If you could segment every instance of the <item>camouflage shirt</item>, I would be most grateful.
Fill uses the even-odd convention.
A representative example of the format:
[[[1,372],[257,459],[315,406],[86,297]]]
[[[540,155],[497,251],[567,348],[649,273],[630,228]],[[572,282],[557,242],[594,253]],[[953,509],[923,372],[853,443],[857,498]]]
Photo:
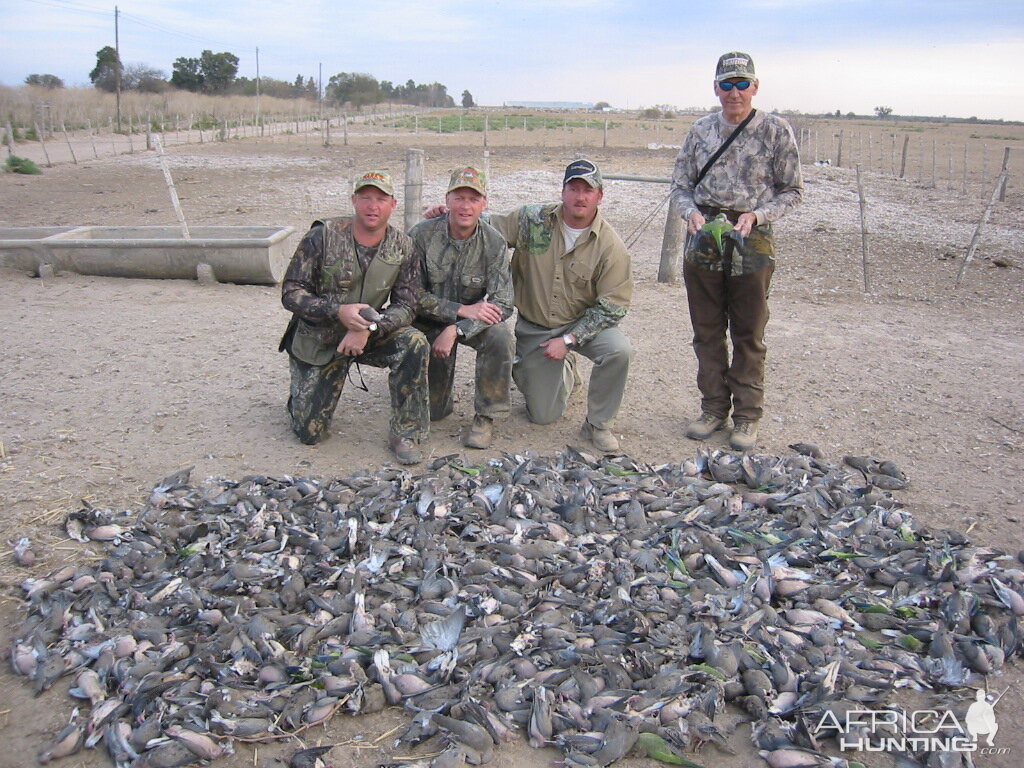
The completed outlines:
[[[775,221],[798,205],[802,199],[803,183],[798,151],[794,135],[788,123],[775,115],[758,111],[752,120],[694,188],[694,182],[700,170],[737,126],[726,121],[720,111],[696,120],[685,140],[675,162],[672,185],[672,196],[685,220],[698,205],[755,213],[758,225]]]
[[[418,307],[418,316],[439,324],[457,324],[465,338],[472,338],[488,327],[488,323],[470,318],[458,318],[458,311],[462,305],[470,305],[485,299],[500,307],[503,321],[511,316],[513,309],[513,289],[506,242],[500,233],[491,226],[481,221],[473,235],[463,241],[451,238],[448,225],[449,217],[445,216],[419,222],[409,232],[415,255],[421,260],[425,281],[425,288]]]
[[[335,324],[339,326],[338,311],[342,303],[359,302],[359,298],[348,296],[356,263],[364,273],[374,257],[386,263],[398,265],[398,275],[391,287],[389,301],[373,337],[382,338],[412,322],[423,287],[422,271],[419,260],[414,257],[411,241],[405,234],[389,225],[382,241],[375,249],[359,248],[351,231],[352,218],[345,217],[316,222],[299,244],[287,269],[282,285],[282,302],[285,307],[312,325],[322,326]],[[325,249],[325,232],[330,245]]]
[[[516,306],[520,315],[530,322],[545,328],[554,328],[572,323],[570,331],[581,344],[589,341],[606,328],[615,326],[627,312],[631,301],[633,285],[630,254],[614,229],[604,220],[599,210],[591,228],[567,251],[562,231],[562,203],[529,204],[506,214],[489,216],[489,220],[513,248],[512,271]]]

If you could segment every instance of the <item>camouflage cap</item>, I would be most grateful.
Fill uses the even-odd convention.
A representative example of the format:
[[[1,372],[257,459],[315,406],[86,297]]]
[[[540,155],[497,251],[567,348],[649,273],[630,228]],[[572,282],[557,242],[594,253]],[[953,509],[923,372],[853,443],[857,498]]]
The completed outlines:
[[[585,159],[578,159],[569,164],[566,168],[563,180],[563,187],[571,181],[575,179],[581,179],[585,181],[592,187],[599,188],[603,186],[603,180],[600,172],[595,163]]]
[[[720,57],[716,66],[715,83],[732,78],[743,78],[756,79],[754,64],[749,54],[741,52],[729,52]]]
[[[368,171],[356,178],[353,189],[353,194],[365,186],[374,186],[389,196],[394,196],[394,187],[391,175],[382,171]]]
[[[473,190],[485,197],[487,196],[487,178],[485,172],[473,167],[463,167],[453,171],[451,175],[447,191],[450,192],[456,189],[465,187]]]

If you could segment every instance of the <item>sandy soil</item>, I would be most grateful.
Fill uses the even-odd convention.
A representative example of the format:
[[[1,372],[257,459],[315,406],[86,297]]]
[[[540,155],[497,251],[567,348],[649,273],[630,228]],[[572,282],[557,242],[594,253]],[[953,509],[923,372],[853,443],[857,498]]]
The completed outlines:
[[[772,297],[766,413],[759,450],[782,455],[795,440],[815,441],[836,461],[846,454],[867,454],[901,463],[913,484],[897,496],[928,526],[967,530],[976,542],[1015,551],[1024,549],[1024,326],[1020,234],[1024,226],[1024,199],[1013,189],[995,209],[961,287],[953,282],[988,194],[964,196],[868,173],[863,180],[868,204],[870,293],[863,291],[857,182],[852,170],[807,166],[807,202],[778,227],[780,257]],[[0,543],[28,535],[42,557],[33,570],[19,568],[6,553],[0,564],[0,620],[8,628],[20,621],[18,585],[25,577],[89,556],[63,534],[63,517],[83,500],[114,508],[136,508],[156,481],[181,467],[195,465],[193,478],[253,473],[338,476],[390,461],[385,442],[388,407],[384,371],[363,370],[370,392],[349,388],[335,417],[332,438],[316,448],[302,445],[291,435],[286,418],[287,362],[275,349],[286,319],[277,288],[92,277],[65,273],[43,280],[0,268],[0,325],[5,332],[0,380]],[[290,225],[303,232],[313,217],[347,211],[348,182],[357,170],[379,166],[403,177],[404,147],[384,136],[378,143],[328,148],[251,140],[170,148],[169,161],[189,224]],[[641,226],[668,191],[663,185],[610,181],[605,194],[605,214],[633,247],[637,285],[634,307],[623,323],[638,349],[617,431],[626,452],[647,462],[679,462],[698,448],[681,433],[698,406],[683,287],[656,282],[665,209]],[[156,157],[137,154],[49,168],[41,177],[0,175],[0,226],[176,223]],[[41,743],[66,723],[72,704],[60,688],[34,699],[27,684],[4,669],[0,710],[0,768],[30,765]],[[492,147],[488,159],[492,180],[491,206],[497,210],[557,196],[560,173],[575,148]],[[336,718],[326,729],[306,732],[306,743],[347,743],[331,754],[335,765],[362,768],[379,764],[388,752],[369,745],[405,718],[391,711],[370,718]],[[528,423],[517,392],[511,418],[499,426],[492,451],[552,453],[577,440],[585,404],[576,396],[564,420],[544,428]],[[1024,751],[1024,680],[1019,663],[990,683],[998,690],[1011,686],[996,712],[1002,726],[996,743],[1010,754],[975,758],[979,766],[1017,766]],[[674,156],[673,148],[588,150],[606,173],[668,176]],[[472,415],[471,375],[462,355],[456,412],[432,431],[431,455],[459,452],[458,434]],[[440,200],[447,169],[463,162],[484,163],[481,146],[461,147],[427,147],[425,200]],[[297,744],[245,746],[217,766],[276,766]],[[708,748],[697,759],[707,767],[760,765],[741,724],[732,739],[742,753],[732,758]],[[516,744],[502,747],[493,766],[541,766],[558,755]],[[106,755],[86,752],[59,763],[68,766],[107,766]],[[868,765],[890,765],[890,756],[869,757]],[[625,766],[655,765],[653,761],[630,758]]]

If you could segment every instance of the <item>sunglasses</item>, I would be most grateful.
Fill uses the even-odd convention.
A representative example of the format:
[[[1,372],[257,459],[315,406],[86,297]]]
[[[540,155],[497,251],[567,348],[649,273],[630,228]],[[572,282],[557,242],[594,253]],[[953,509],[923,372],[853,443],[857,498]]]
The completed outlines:
[[[723,91],[728,92],[735,88],[741,91],[747,90],[752,84],[751,80],[744,79],[737,82],[731,82],[727,81],[719,82],[719,86]]]

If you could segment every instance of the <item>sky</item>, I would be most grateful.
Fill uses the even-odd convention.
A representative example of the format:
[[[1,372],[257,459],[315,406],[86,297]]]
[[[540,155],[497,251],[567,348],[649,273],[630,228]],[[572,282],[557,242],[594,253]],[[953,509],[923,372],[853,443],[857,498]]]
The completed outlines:
[[[515,101],[608,102],[612,107],[631,109],[659,105],[706,109],[718,104],[711,89],[715,63],[720,54],[738,49],[752,55],[760,82],[755,107],[783,111],[873,114],[876,106],[891,107],[894,114],[1024,121],[1024,96],[1014,84],[1024,57],[1024,2],[1015,0],[736,0],[728,3],[658,0],[296,0],[281,4],[231,0],[125,0],[117,2],[119,43],[123,64],[146,64],[170,76],[174,59],[228,51],[239,57],[239,75],[253,78],[258,74],[291,82],[299,75],[324,80],[339,72],[360,72],[391,82],[442,83],[457,102],[466,89],[480,106],[496,106]],[[88,86],[98,49],[115,43],[114,7],[94,0],[0,0],[0,85],[17,86],[30,74],[54,74],[68,86]]]

